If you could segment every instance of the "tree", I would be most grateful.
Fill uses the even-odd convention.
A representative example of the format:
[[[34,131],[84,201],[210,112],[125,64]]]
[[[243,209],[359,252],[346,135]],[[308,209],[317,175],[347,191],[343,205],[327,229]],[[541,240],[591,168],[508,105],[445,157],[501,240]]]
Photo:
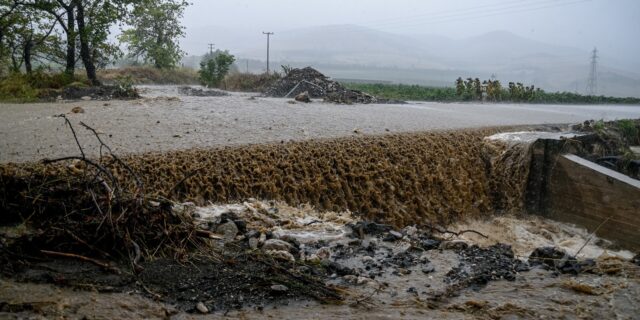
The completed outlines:
[[[146,63],[152,63],[156,68],[163,69],[172,68],[176,66],[180,59],[184,56],[184,52],[179,47],[178,39],[185,36],[184,26],[181,25],[180,20],[183,16],[184,9],[190,4],[186,1],[180,0],[167,0],[153,1],[152,5],[149,0],[147,0],[135,5],[126,22],[133,27],[124,31],[119,39],[127,44],[128,56],[137,60],[141,59]]]
[[[202,84],[208,87],[218,86],[227,74],[235,61],[235,57],[226,51],[219,51],[205,55],[200,64],[199,76]]]
[[[0,5],[0,42],[0,52],[1,56],[0,60],[6,61],[10,59],[10,70],[17,73],[23,66],[27,73],[32,73],[34,59],[44,59],[51,52],[49,46],[58,42],[53,32],[58,22],[57,21],[41,15],[35,8],[22,6],[19,2],[13,1],[11,4],[7,1],[2,1]]]

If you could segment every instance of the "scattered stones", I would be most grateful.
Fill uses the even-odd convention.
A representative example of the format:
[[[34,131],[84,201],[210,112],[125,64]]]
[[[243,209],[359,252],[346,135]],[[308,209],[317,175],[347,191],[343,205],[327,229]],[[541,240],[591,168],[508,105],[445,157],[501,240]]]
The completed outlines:
[[[81,100],[85,101],[89,101],[93,99],[89,96],[84,96],[80,98],[82,99]]]
[[[196,305],[196,307],[197,311],[203,314],[205,314],[209,313],[209,310],[206,305],[202,302],[198,302]]]
[[[85,111],[82,107],[78,106],[77,106],[73,108],[72,107],[71,112],[76,114],[81,113],[85,113]]]
[[[306,91],[296,95],[296,97],[294,99],[299,102],[307,103],[311,102],[308,91]]]
[[[489,281],[502,279],[514,282],[517,272],[528,270],[527,264],[515,258],[511,246],[500,243],[486,248],[481,248],[475,245],[462,250],[458,251],[461,261],[459,265],[451,269],[446,275],[446,280],[451,283],[458,283],[460,288],[469,286],[478,289],[486,285]]]
[[[593,264],[587,261],[583,262],[578,261],[575,257],[571,256],[564,251],[553,247],[543,247],[537,248],[530,254],[528,261],[529,265],[534,266],[542,266],[547,269],[554,270],[564,273],[570,273],[577,274],[581,272],[584,264]]]

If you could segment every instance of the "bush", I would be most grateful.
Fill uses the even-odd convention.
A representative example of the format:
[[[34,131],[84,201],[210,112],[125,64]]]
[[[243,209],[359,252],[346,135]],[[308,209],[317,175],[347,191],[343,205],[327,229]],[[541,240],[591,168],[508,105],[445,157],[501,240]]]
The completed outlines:
[[[199,77],[201,84],[210,87],[216,87],[220,85],[222,81],[228,73],[235,60],[234,56],[225,51],[219,51],[214,54],[206,55],[205,56],[200,64]]]
[[[30,102],[37,101],[39,96],[38,89],[34,88],[26,75],[14,73],[0,81],[0,100],[4,102]]]
[[[633,120],[620,120],[617,124],[619,130],[621,134],[624,138],[630,144],[635,144],[640,142],[639,130],[636,124]]]

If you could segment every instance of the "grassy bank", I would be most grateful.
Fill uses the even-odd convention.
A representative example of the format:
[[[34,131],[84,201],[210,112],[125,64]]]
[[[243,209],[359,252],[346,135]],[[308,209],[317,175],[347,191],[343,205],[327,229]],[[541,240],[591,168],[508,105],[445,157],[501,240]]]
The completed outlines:
[[[139,67],[126,67],[115,69],[110,69],[100,70],[98,73],[98,77],[102,82],[109,83],[114,83],[123,78],[129,78],[136,84],[197,84],[199,83],[197,71],[193,69],[189,68],[161,69],[145,66]]]
[[[548,104],[640,104],[640,99],[631,97],[623,98],[599,96],[588,96],[566,92],[546,92],[539,89],[526,91],[522,90],[506,88],[500,88],[497,93],[493,95],[490,100],[486,95],[482,98],[478,95],[469,94],[466,90],[461,92],[454,87],[430,87],[415,85],[393,84],[373,84],[351,83],[343,83],[347,88],[366,92],[381,98],[392,99],[417,101],[454,102],[477,101],[509,102]]]
[[[61,93],[64,88],[71,87],[83,87],[88,86],[88,82],[85,77],[71,77],[65,74],[53,74],[37,71],[30,74],[14,73],[0,79],[0,102],[17,103],[25,103],[39,101],[48,99],[52,97],[54,98]]]

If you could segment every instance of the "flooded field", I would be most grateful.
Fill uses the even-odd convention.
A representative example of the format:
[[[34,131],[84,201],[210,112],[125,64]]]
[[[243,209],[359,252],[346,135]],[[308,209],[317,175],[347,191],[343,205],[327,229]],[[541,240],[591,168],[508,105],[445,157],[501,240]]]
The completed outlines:
[[[537,105],[457,103],[412,103],[401,105],[340,105],[318,102],[310,104],[290,104],[288,99],[276,98],[253,98],[254,94],[236,94],[220,97],[193,97],[180,94],[177,86],[153,86],[141,88],[144,99],[132,101],[91,101],[27,104],[3,104],[0,113],[0,162],[23,162],[48,157],[66,156],[76,151],[71,142],[72,136],[62,123],[51,116],[66,113],[75,124],[81,121],[100,130],[106,142],[119,154],[176,150],[219,146],[361,135],[479,127],[563,123],[576,123],[591,119],[640,118],[640,106],[591,105],[587,106],[567,105]],[[87,133],[79,132],[81,140],[89,146],[94,142]],[[74,107],[81,107],[84,113],[70,113]],[[94,153],[96,148],[87,148]]]

